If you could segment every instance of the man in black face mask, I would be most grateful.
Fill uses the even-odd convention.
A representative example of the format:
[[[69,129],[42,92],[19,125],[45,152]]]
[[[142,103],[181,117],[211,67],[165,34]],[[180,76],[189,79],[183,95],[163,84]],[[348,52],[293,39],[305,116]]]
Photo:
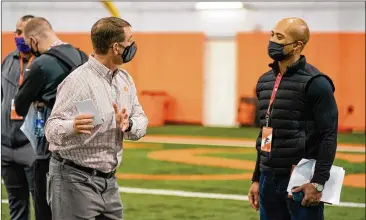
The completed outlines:
[[[17,93],[14,100],[16,113],[24,118],[27,114],[30,106],[37,105],[37,112],[43,120],[47,120],[55,103],[57,87],[70,72],[74,68],[83,63],[87,60],[87,55],[73,47],[72,45],[62,42],[57,36],[53,30],[50,23],[46,19],[39,17],[35,17],[27,23],[24,29],[24,38],[26,43],[30,48],[31,53],[37,57],[31,65],[25,69],[24,80]],[[35,205],[35,215],[37,220],[52,220],[51,211],[48,204],[46,196],[46,175],[49,168],[50,152],[48,149],[48,143],[41,131],[37,139],[37,144],[34,148],[36,156],[34,178],[35,197],[34,201]]]
[[[91,30],[91,39],[95,53],[86,63],[78,68],[65,79],[57,91],[57,99],[53,110],[46,124],[45,134],[50,144],[50,150],[52,154],[48,179],[49,185],[49,193],[53,220],[76,219],[103,219],[118,220],[123,219],[122,212],[122,206],[115,173],[122,159],[123,140],[138,140],[146,134],[148,120],[138,100],[135,84],[131,76],[125,71],[121,69],[120,65],[131,61],[136,52],[136,45],[132,39],[131,25],[125,20],[114,17],[107,17],[99,20],[94,24]],[[96,108],[94,112],[88,112],[78,109],[78,103],[89,103],[89,109]]]
[[[301,53],[309,39],[310,34],[307,24],[300,18],[287,18],[278,22],[272,31],[267,53],[274,61],[270,66],[271,70],[260,77],[256,87],[256,91],[260,106],[260,118],[261,130],[257,140],[256,148],[258,153],[256,165],[252,180],[252,184],[248,195],[250,204],[254,210],[260,210],[260,220],[266,220],[278,219],[285,220],[324,220],[324,204],[320,201],[324,185],[329,178],[329,173],[335,157],[337,136],[338,118],[338,112],[334,94],[335,89],[331,79],[313,66],[307,63],[305,57]],[[302,191],[304,197],[298,202],[288,196],[287,189],[293,165],[297,164],[303,158],[316,160],[315,172],[309,183],[292,190],[294,194]]]

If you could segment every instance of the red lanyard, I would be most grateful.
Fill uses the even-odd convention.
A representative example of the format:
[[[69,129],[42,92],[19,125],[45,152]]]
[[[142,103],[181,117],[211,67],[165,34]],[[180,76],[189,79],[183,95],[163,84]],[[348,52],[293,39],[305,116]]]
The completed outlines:
[[[24,58],[21,54],[20,57],[20,72],[19,81],[19,85],[21,85],[23,83],[24,79],[23,64],[23,60]],[[32,57],[28,60],[28,63],[26,67],[26,69],[29,67],[32,62],[34,58],[34,56],[30,56]]]
[[[276,94],[278,90],[282,77],[283,76],[279,73],[277,76],[272,93],[270,100],[270,101],[266,114],[266,127],[268,127],[269,120],[271,113],[270,111],[271,107],[272,106],[275,99]]]

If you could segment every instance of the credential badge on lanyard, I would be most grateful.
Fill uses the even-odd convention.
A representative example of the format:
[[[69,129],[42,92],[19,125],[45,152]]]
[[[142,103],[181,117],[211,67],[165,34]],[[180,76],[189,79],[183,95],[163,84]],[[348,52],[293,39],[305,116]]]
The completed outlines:
[[[277,76],[271,96],[270,101],[266,114],[265,118],[266,120],[266,126],[262,128],[262,133],[261,150],[265,152],[271,152],[272,142],[273,132],[273,128],[271,127],[269,127],[269,121],[272,111],[271,112],[271,107],[273,107],[273,105],[278,88],[282,78],[282,74],[281,76],[280,72]]]

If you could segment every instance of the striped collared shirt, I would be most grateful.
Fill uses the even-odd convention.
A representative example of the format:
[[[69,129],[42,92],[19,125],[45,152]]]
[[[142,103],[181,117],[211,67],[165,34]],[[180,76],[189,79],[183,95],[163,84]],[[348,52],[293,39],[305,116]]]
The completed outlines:
[[[146,134],[148,120],[137,98],[135,85],[131,77],[126,71],[119,69],[112,73],[109,69],[99,62],[94,57],[90,56],[89,60],[70,74],[59,86],[54,107],[50,116],[46,123],[45,132],[47,139],[50,143],[49,149],[53,152],[58,152],[64,159],[68,159],[82,166],[94,168],[104,172],[109,172],[115,169],[120,163],[122,159],[122,143],[123,139],[134,140],[138,140]],[[79,114],[74,103],[86,100],[91,98],[98,111],[103,123],[94,127],[91,135],[81,134],[76,134],[73,129],[73,120]],[[128,114],[133,123],[133,125],[130,132],[122,133],[120,129],[116,126],[114,109],[111,103],[116,102],[120,110],[125,107]]]

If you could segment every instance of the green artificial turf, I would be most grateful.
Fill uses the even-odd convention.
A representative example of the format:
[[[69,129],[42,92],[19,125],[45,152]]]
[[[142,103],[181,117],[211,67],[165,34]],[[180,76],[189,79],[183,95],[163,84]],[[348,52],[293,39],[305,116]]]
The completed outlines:
[[[208,127],[188,125],[169,125],[161,127],[154,127],[148,128],[147,133],[152,135],[157,134],[171,135],[194,136],[222,137],[229,138],[241,138],[254,139],[258,137],[259,128],[244,127],[240,128],[234,128],[212,127]],[[340,132],[338,135],[338,143],[361,144],[365,144],[365,133],[349,133],[345,134]]]
[[[195,219],[220,220],[224,219],[233,220],[258,220],[258,213],[250,209],[247,201],[240,201],[217,199],[207,199],[152,195],[132,194],[121,193],[121,197],[124,207],[125,219],[150,220],[173,220]],[[118,173],[179,175],[200,174],[222,174],[251,173],[252,171],[233,169],[221,167],[221,168],[207,165],[203,166],[174,162],[159,161],[148,158],[148,154],[155,151],[166,150],[209,148],[215,149],[219,148],[228,149],[228,152],[212,153],[207,153],[199,155],[220,158],[255,161],[255,150],[252,148],[244,148],[196,145],[140,143],[132,143],[139,148],[124,148],[123,161],[122,165],[118,169]],[[119,186],[141,188],[183,190],[184,191],[246,195],[250,185],[250,180],[136,180],[118,179]],[[336,220],[342,220],[347,219],[358,220],[365,219],[365,209],[361,208],[335,207],[327,206],[325,210],[325,219]],[[365,190],[357,188],[344,187],[342,191],[341,202],[350,202],[365,203]],[[336,159],[334,164],[345,168],[346,174],[357,173],[365,173],[365,163],[351,163],[344,160]],[[9,220],[8,204],[2,203],[2,210],[1,217],[5,220]],[[228,129],[237,134],[247,129]],[[6,192],[2,184],[2,199],[7,199]],[[244,152],[230,152],[233,148]],[[201,135],[208,136],[206,132],[201,130]]]
[[[128,194],[122,193],[121,197],[124,207],[124,219],[127,220],[207,220],[221,220],[225,219],[232,220],[259,220],[259,213],[251,209],[246,201],[221,200],[215,199],[186,198],[182,197],[148,195],[136,194]],[[364,220],[365,213],[365,209],[361,208],[327,207],[325,209],[325,219],[334,220],[343,220],[347,219],[358,220]],[[3,220],[10,220],[8,206],[7,204],[2,204],[2,214],[1,216]]]

